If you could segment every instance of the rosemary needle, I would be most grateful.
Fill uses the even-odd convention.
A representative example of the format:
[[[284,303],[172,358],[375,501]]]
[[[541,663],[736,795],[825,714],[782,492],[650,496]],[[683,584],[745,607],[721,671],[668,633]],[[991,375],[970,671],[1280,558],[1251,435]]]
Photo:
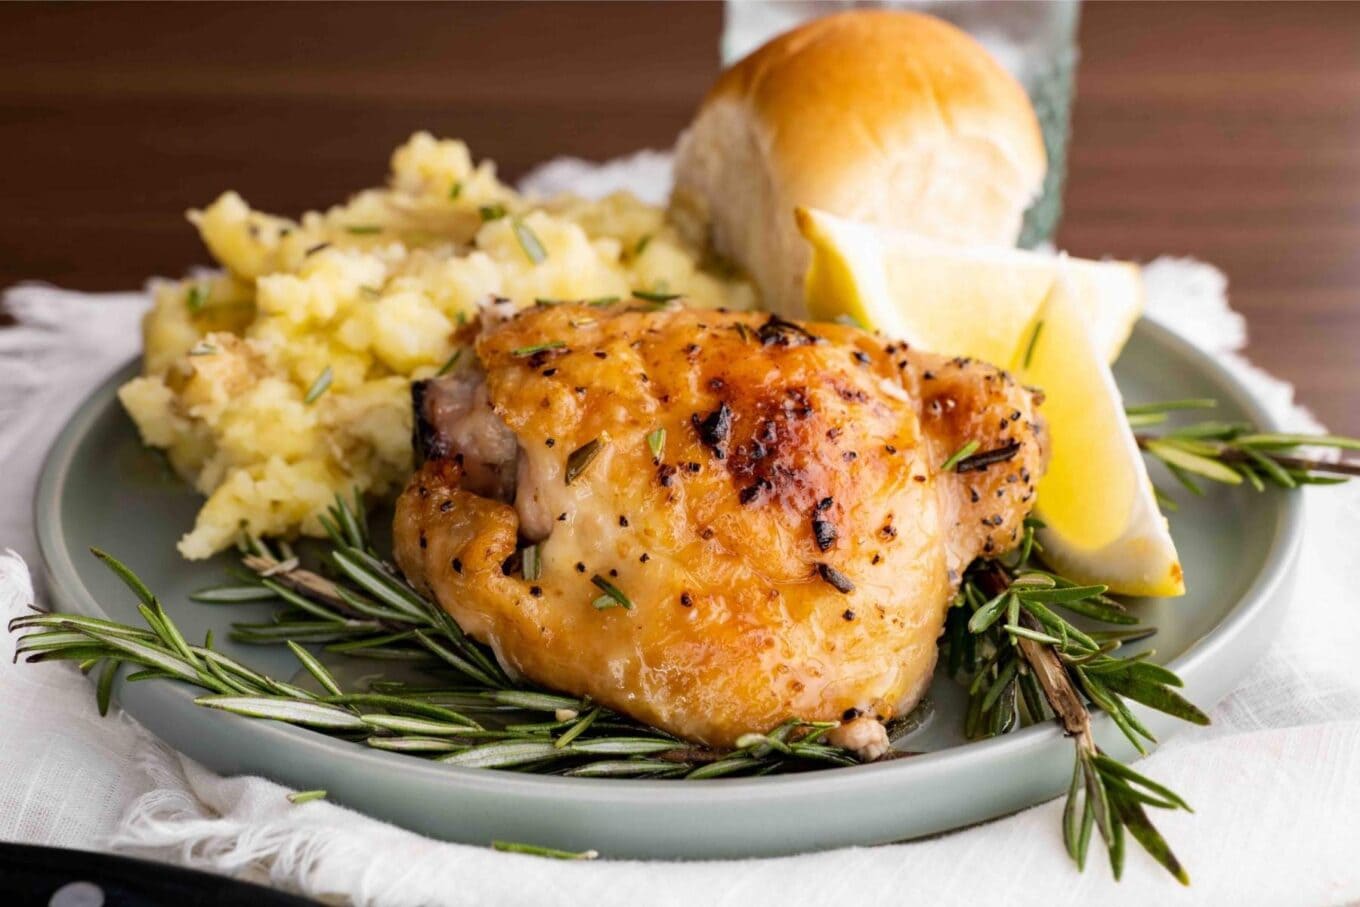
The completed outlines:
[[[202,310],[208,300],[209,292],[207,288],[200,284],[196,283],[190,286],[186,296],[186,303],[187,307],[191,313],[196,314]]]
[[[542,571],[541,550],[541,544],[535,544],[523,548],[521,554],[522,573],[524,579],[528,581],[539,580]]]
[[[323,789],[312,789],[314,790],[298,791],[294,792],[287,795],[287,799],[293,804],[298,805],[326,798],[328,792]]]
[[[528,844],[496,840],[492,842],[492,848],[496,851],[564,860],[593,860],[599,858],[599,853],[594,850],[588,850],[577,852],[568,851]]]
[[[536,234],[522,219],[517,217],[512,222],[512,227],[521,248],[532,263],[536,265],[541,263],[547,259],[548,253]]]
[[[945,462],[941,464],[940,471],[947,472],[954,470],[958,465],[962,461],[976,452],[981,444],[976,440],[970,440],[948,457]]]
[[[656,303],[666,303],[681,298],[682,294],[636,289],[632,291],[632,296],[640,300]]]
[[[1022,367],[1026,369],[1030,367],[1033,355],[1044,326],[1044,321],[1039,319],[1036,323],[1025,350],[1022,363]]]
[[[304,403],[308,405],[312,404],[324,394],[332,384],[333,376],[332,368],[328,365],[324,369],[317,377],[309,388],[304,398]]]
[[[1177,400],[1150,403],[1125,407],[1125,414],[1130,415],[1143,415],[1170,412],[1171,411],[1215,408],[1218,402],[1211,398],[1192,398]]]
[[[594,606],[598,609],[618,606],[630,611],[634,606],[632,601],[613,583],[598,574],[594,574],[591,578],[591,582],[605,594],[595,600]],[[601,604],[601,598],[608,599],[608,603]]]
[[[565,341],[559,340],[555,340],[517,348],[511,351],[511,355],[516,358],[525,358],[530,357],[538,353],[564,349],[566,345]]]
[[[599,438],[595,438],[573,451],[568,457],[564,474],[564,484],[571,485],[583,473],[596,458],[602,449],[604,442]]]
[[[433,377],[441,377],[449,373],[458,363],[464,350],[460,347],[454,351],[435,373]]]
[[[666,428],[658,428],[647,434],[646,441],[654,462],[660,463],[661,461],[666,439]]]

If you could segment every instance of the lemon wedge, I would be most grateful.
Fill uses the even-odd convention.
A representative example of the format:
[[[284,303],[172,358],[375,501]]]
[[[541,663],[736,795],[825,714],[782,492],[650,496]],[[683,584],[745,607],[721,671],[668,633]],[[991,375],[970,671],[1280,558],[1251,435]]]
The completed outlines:
[[[1042,388],[1046,397],[1040,410],[1047,427],[1051,455],[1045,475],[1038,484],[1035,513],[1046,525],[1039,533],[1045,559],[1059,572],[1080,584],[1100,583],[1121,594],[1166,597],[1184,595],[1183,573],[1166,518],[1161,513],[1146,466],[1124,412],[1122,398],[1109,367],[1090,335],[1072,284],[1062,273],[1038,312],[1031,338],[1016,352],[1020,360],[1011,366],[1025,384]]]
[[[1185,593],[1182,571],[1166,519],[1162,515],[1109,365],[1122,349],[1142,306],[1141,282],[1136,267],[1122,263],[1084,261],[1002,249],[959,247],[842,219],[820,211],[798,209],[798,224],[813,248],[805,288],[810,315],[823,321],[845,316],[921,348],[945,354],[970,356],[1007,368],[1046,394],[1041,411],[1049,432],[1050,464],[1037,489],[1036,513],[1046,526],[1039,534],[1045,557],[1054,568],[1079,584],[1106,584],[1114,593],[1171,597]]]
[[[801,232],[811,245],[812,255],[804,292],[811,318],[830,321],[843,316],[921,348],[970,356],[1006,367],[1058,278],[1059,258],[1006,248],[961,246],[839,218],[822,210],[798,208],[795,214]],[[1138,268],[1129,263],[1067,259],[1064,271],[1094,342],[1108,363],[1115,361],[1142,310],[1143,294]]]

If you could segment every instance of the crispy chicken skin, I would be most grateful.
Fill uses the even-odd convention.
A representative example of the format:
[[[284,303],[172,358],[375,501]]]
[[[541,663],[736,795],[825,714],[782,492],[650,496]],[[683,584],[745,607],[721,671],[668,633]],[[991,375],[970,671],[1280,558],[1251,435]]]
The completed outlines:
[[[1017,538],[1044,461],[1035,395],[987,364],[911,352],[903,345],[845,326],[785,322],[765,314],[571,305],[536,308],[483,330],[476,342],[478,369],[439,380],[462,382],[459,406],[426,407],[420,422],[462,423],[463,439],[493,437],[463,450],[458,425],[425,425],[433,456],[417,471],[398,502],[395,529],[396,561],[416,587],[430,593],[473,637],[490,644],[505,666],[550,687],[578,694],[682,737],[721,748],[791,717],[813,720],[886,719],[909,709],[925,691],[936,659],[936,641],[961,571],[976,555],[1010,549]],[[513,489],[506,487],[510,464],[486,459],[504,454],[504,439],[484,429],[493,412],[517,441]],[[530,581],[513,565],[517,548],[541,539],[541,575]],[[591,606],[603,594],[593,577],[618,588],[632,608]],[[955,473],[940,466],[969,440],[979,451]],[[647,437],[661,428],[666,434],[658,457]],[[579,452],[597,443],[593,458]]]

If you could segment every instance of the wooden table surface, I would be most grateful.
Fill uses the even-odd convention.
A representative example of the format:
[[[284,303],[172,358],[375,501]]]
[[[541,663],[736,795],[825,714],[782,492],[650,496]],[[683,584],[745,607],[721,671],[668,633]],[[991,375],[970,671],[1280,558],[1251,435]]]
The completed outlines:
[[[234,187],[259,207],[292,214],[382,180],[389,151],[417,128],[464,138],[512,179],[542,157],[568,153],[598,159],[646,146],[667,147],[717,70],[720,5],[634,5],[30,5],[0,4],[0,205],[0,285],[34,278],[86,290],[135,288],[149,274],[176,274],[207,259],[181,213]],[[1303,399],[1337,430],[1360,433],[1352,383],[1360,377],[1360,8],[1349,4],[1098,4],[1085,5],[1066,210],[1059,243],[1078,255],[1147,258],[1170,252],[1216,262],[1230,278],[1232,301],[1250,319],[1252,359],[1296,383]]]

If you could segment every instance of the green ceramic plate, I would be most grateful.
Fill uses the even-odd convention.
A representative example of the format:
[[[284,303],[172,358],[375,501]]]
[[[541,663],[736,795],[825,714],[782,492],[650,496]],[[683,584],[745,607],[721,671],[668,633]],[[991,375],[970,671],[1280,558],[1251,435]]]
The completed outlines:
[[[885,842],[941,832],[1024,808],[1060,794],[1069,779],[1072,746],[1053,725],[1037,726],[986,742],[965,743],[959,735],[961,694],[952,681],[936,678],[933,716],[901,745],[926,754],[891,762],[788,776],[694,782],[576,779],[452,767],[335,740],[283,724],[245,719],[193,705],[194,690],[175,682],[153,681],[119,686],[120,705],[166,742],[218,772],[259,774],[300,789],[325,788],[336,802],[427,835],[479,845],[501,838],[575,850],[594,848],[607,856],[649,858],[732,858]],[[224,641],[232,621],[268,612],[266,606],[207,606],[188,601],[189,591],[219,582],[229,559],[190,564],[178,558],[174,541],[190,526],[201,499],[173,476],[159,455],[142,447],[132,425],[116,401],[115,388],[137,370],[134,362],[112,377],[82,405],[51,450],[36,496],[36,523],[55,607],[137,623],[134,603],[123,587],[86,552],[91,545],[106,548],[131,565],[158,592],[187,636],[199,638],[210,628]],[[1150,600],[1135,606],[1142,619],[1159,627],[1157,658],[1181,673],[1191,699],[1206,707],[1223,697],[1261,654],[1279,626],[1290,588],[1301,530],[1301,499],[1272,491],[1260,494],[1240,489],[1213,489],[1206,498],[1185,500],[1171,522],[1191,593],[1179,600]],[[1272,420],[1238,383],[1204,354],[1157,325],[1141,323],[1115,371],[1129,402],[1212,396],[1221,402],[1215,418],[1246,419],[1273,430]],[[292,675],[297,665],[286,651],[223,643],[230,655],[274,675]],[[1132,754],[1115,728],[1101,717],[1096,734],[1102,745],[1124,758]],[[1142,720],[1159,736],[1185,728],[1162,715],[1139,710]]]

